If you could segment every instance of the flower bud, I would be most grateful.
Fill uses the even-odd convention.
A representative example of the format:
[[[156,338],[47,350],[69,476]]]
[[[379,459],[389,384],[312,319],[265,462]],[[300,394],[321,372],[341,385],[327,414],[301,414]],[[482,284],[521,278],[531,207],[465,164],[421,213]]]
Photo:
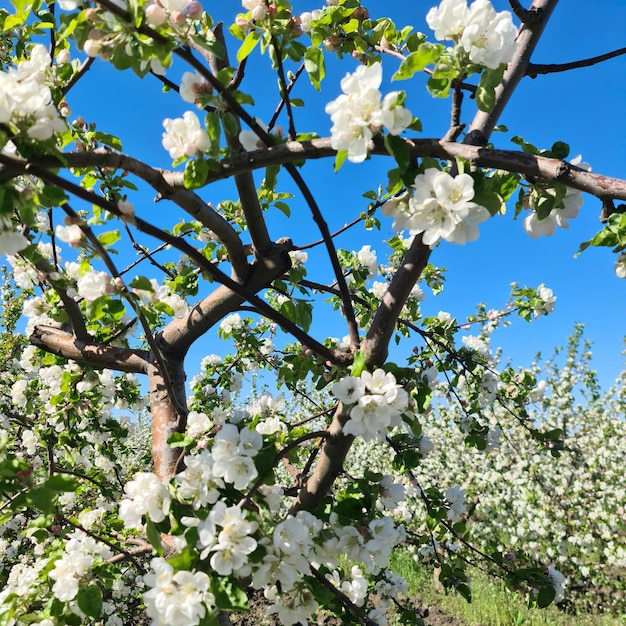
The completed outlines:
[[[183,12],[178,11],[173,13],[170,17],[170,22],[174,25],[178,26],[182,26],[186,23],[187,17]]]
[[[86,10],[85,16],[86,20],[93,23],[99,20],[99,13],[98,9],[92,8]]]
[[[167,15],[165,9],[158,4],[154,3],[149,5],[145,9],[145,16],[147,21],[150,26],[156,27],[162,25],[167,19]]]
[[[235,23],[238,28],[244,32],[250,29],[251,25],[250,21],[242,14],[238,14],[235,19]]]
[[[187,9],[187,13],[188,17],[195,20],[200,19],[203,13],[203,8],[201,3],[195,0],[188,5]]]
[[[71,56],[69,51],[65,49],[61,49],[63,50],[60,50],[56,57],[57,64],[62,65],[69,63],[71,59]]]
[[[263,4],[257,6],[252,10],[251,14],[254,21],[259,21],[264,19],[268,15],[269,11],[268,7]]]
[[[85,53],[90,57],[94,58],[98,56],[102,50],[102,46],[100,41],[93,39],[87,39],[84,44],[83,48]]]

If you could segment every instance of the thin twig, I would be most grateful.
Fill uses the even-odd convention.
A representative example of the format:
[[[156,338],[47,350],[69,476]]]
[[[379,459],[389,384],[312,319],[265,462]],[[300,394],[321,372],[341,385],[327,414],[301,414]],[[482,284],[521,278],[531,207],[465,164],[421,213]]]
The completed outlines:
[[[533,78],[540,74],[544,75],[554,73],[567,71],[580,68],[589,67],[622,55],[626,54],[626,47],[600,55],[577,61],[559,64],[538,64],[530,63],[526,71],[527,75]]]
[[[285,96],[281,98],[277,107],[268,125],[268,130],[272,130],[274,127],[281,112],[285,105],[285,99],[288,99],[291,91],[295,85],[297,81],[302,74],[305,68],[304,62],[298,68],[293,76],[292,80],[288,84],[285,89]]]
[[[60,89],[62,97],[65,97],[68,93],[91,67],[95,60],[95,57],[87,57],[83,62],[78,70],[72,77],[68,83]]]
[[[108,252],[88,225],[84,222],[80,222],[80,227],[85,236],[97,251],[116,283],[116,287],[120,290],[122,295],[134,311],[144,331],[146,339],[158,364],[160,372],[165,384],[170,400],[180,419],[185,419],[188,411],[180,402],[178,396],[175,392],[164,357],[157,344],[149,324],[140,307],[131,295],[128,288],[112,260]],[[67,202],[61,208],[75,221],[80,221],[79,217],[71,208]]]
[[[310,565],[310,569],[314,577],[320,582],[329,590],[331,594],[338,598],[343,605],[354,615],[359,619],[361,623],[367,626],[377,626],[377,622],[369,618],[367,614],[359,607],[355,604],[340,590],[321,574],[321,572],[312,565]]]
[[[288,126],[288,135],[290,139],[295,139],[296,135],[295,123],[294,121],[292,108],[288,92],[288,86],[284,70],[282,59],[282,52],[277,43],[276,38],[272,35],[272,44],[274,48],[278,74],[279,78],[281,96],[282,100],[285,104],[287,110]]]

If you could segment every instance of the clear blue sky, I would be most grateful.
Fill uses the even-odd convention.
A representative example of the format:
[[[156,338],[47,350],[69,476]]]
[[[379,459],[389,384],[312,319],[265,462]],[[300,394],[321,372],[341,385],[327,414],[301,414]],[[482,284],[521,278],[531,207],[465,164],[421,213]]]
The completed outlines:
[[[422,308],[430,315],[447,309],[460,318],[473,312],[476,302],[486,302],[491,308],[504,305],[512,281],[535,287],[544,282],[558,296],[556,312],[529,325],[520,320],[496,338],[517,364],[528,364],[539,350],[547,356],[553,346],[564,344],[576,321],[586,323],[586,336],[594,342],[595,366],[607,386],[622,368],[622,341],[626,328],[626,283],[614,276],[614,257],[608,249],[589,250],[574,260],[579,244],[599,230],[600,202],[587,195],[579,218],[571,221],[570,230],[560,230],[552,237],[533,241],[524,233],[521,220],[513,221],[511,214],[482,224],[480,240],[462,247],[444,243],[433,252],[432,262],[449,270],[444,295],[427,299]],[[571,156],[581,154],[597,173],[626,177],[626,134],[623,118],[626,108],[626,91],[622,82],[626,72],[626,57],[622,56],[599,66],[525,80],[500,120],[512,133],[492,138],[498,147],[513,148],[509,137],[518,134],[541,148],[549,148],[557,139],[571,144]],[[169,157],[161,145],[162,120],[192,109],[175,94],[163,95],[156,80],[121,75],[99,61],[68,98],[74,114],[96,122],[101,130],[120,133],[126,152],[161,167],[170,167]],[[563,0],[556,10],[533,60],[539,63],[560,63],[597,55],[626,45],[626,4],[621,0]],[[332,173],[332,161],[307,164],[303,172],[333,230],[350,220],[367,206],[360,194],[386,180],[385,160],[377,157],[362,166],[347,164],[337,176]],[[338,95],[340,77],[356,68],[356,61],[350,59],[330,68],[320,98],[303,79],[293,95],[307,100],[307,108],[297,110],[297,131],[313,131],[328,137],[331,123],[323,110],[325,103]],[[423,137],[438,137],[447,129],[450,100],[434,101],[425,91],[420,76],[411,83],[384,84],[383,90],[408,89],[407,107],[423,121]],[[276,80],[267,72],[270,61],[265,57],[250,64],[242,89],[255,95],[254,115],[267,120],[277,103]],[[423,17],[432,3],[373,0],[365,4],[373,17],[389,16],[399,24],[411,24],[418,30],[429,32]],[[296,234],[279,218],[271,224],[273,238],[289,235],[300,245],[319,238],[303,202],[296,200],[291,207],[297,223]],[[358,250],[363,243],[371,243],[382,257],[383,245],[360,230],[337,241],[340,247]],[[205,3],[207,10],[228,23],[228,16],[241,9],[237,1]],[[215,203],[235,195],[228,183],[206,191],[203,196]],[[162,202],[154,208],[150,196],[145,196],[145,206],[137,205],[138,212],[149,215],[170,214]],[[385,58],[384,75],[388,79],[397,68],[397,59]],[[301,11],[317,8],[320,4],[306,0],[295,0],[294,5]],[[191,355],[190,372],[193,376],[193,361],[216,349],[208,347]],[[474,109],[468,100],[462,121],[470,122]],[[319,318],[313,330],[325,331],[330,320]],[[391,235],[391,220],[383,218],[382,235]],[[343,325],[328,333],[340,337],[347,333]],[[499,0],[494,3],[498,10],[506,9],[509,3]],[[185,68],[175,67],[168,75],[178,77]]]

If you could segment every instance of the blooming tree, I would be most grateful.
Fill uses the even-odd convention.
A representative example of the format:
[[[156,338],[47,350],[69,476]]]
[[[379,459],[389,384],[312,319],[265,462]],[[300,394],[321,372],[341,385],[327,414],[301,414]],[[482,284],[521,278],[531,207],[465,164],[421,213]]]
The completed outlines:
[[[340,615],[344,623],[386,624],[392,604],[406,623],[421,623],[421,617],[402,609],[403,581],[387,568],[392,548],[407,541],[432,554],[443,583],[469,597],[472,591],[463,564],[482,553],[440,549],[445,536],[469,546],[467,489],[458,483],[415,488],[424,505],[421,524],[413,533],[394,512],[405,493],[402,483],[372,470],[352,475],[349,454],[355,440],[385,444],[404,476],[412,477],[435,444],[423,429],[443,378],[448,399],[464,409],[459,425],[467,444],[482,450],[498,442],[486,408],[497,400],[544,454],[559,452],[563,428],[544,428],[525,408],[540,392],[533,371],[519,377],[490,363],[489,333],[468,335],[449,313],[423,317],[419,302],[442,289],[443,271],[429,261],[443,246],[475,242],[481,224],[513,204],[530,236],[550,235],[578,214],[582,190],[602,200],[605,228],[584,245],[611,246],[619,253],[616,274],[625,276],[623,204],[626,182],[594,173],[561,142],[542,150],[518,138],[519,151],[495,149],[489,142],[506,104],[524,76],[542,71],[530,58],[558,0],[536,0],[528,10],[511,0],[510,11],[497,11],[488,0],[444,0],[425,16],[434,38],[371,15],[358,0],[329,0],[325,7],[302,13],[288,1],[244,0],[238,15],[191,0],[60,0],[50,3],[15,0],[13,12],[0,11],[4,55],[0,62],[0,251],[8,257],[17,292],[6,293],[0,472],[4,586],[0,594],[0,624],[143,623],[148,617],[157,625],[228,623],[228,612],[246,609],[250,593],[266,598],[268,613],[284,624],[303,624],[322,610]],[[126,154],[118,129],[97,130],[86,111],[73,119],[71,98],[103,64],[163,86],[164,102],[186,103],[182,117],[163,117],[161,156]],[[375,158],[387,163],[378,190],[364,190],[369,205],[336,233],[328,226],[329,209],[320,206],[302,165],[316,159],[334,159],[335,170]],[[565,581],[555,564],[544,559],[507,559],[509,547],[497,545],[490,561],[513,589],[523,587],[540,607],[562,598]],[[451,124],[443,138],[417,138],[423,127],[406,92],[387,88],[385,76],[400,84],[427,71],[427,93],[451,100]],[[556,296],[543,284],[535,288],[514,286],[511,303],[501,311],[484,311],[467,322],[494,326],[514,312],[529,320],[552,312]],[[376,228],[388,217],[393,233],[380,257],[367,244],[355,252],[336,247],[342,232]],[[297,110],[306,103],[296,95],[305,81],[324,94],[326,119],[304,129]],[[286,395],[257,394],[244,405],[236,403],[247,371],[262,369]],[[250,80],[264,61],[278,82],[275,113],[265,119],[258,104],[270,91]],[[151,414],[151,445],[147,446],[119,412]],[[306,400],[310,416],[295,421],[286,406],[310,387],[329,392]],[[401,365],[389,361],[390,343],[405,337],[421,343]],[[186,356],[204,349],[201,371],[186,389]],[[295,221],[296,209],[308,211],[318,229],[317,242]],[[338,58],[348,69],[339,84],[330,84],[325,71]],[[317,330],[325,306],[344,326]],[[216,330],[230,350],[206,349]],[[14,335],[19,314],[27,318],[25,337]],[[146,208],[149,192],[158,199],[158,211]],[[471,92],[474,117],[462,100]],[[167,153],[171,168],[157,166]]]

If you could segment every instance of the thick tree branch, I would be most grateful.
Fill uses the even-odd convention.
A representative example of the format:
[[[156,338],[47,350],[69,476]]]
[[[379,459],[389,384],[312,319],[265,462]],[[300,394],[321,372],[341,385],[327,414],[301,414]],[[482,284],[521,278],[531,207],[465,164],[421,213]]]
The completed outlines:
[[[234,178],[242,208],[246,219],[246,224],[254,246],[257,258],[261,258],[265,253],[270,253],[273,245],[257,194],[255,182],[251,169],[239,173]],[[220,59],[201,48],[197,48],[199,52],[203,54],[209,63],[213,76],[217,75],[219,71],[229,65],[226,52],[224,58]],[[233,136],[225,132],[226,141],[232,152],[239,152],[243,151],[238,135],[241,129],[239,119],[235,117],[237,125],[237,135]],[[226,47],[223,32],[223,26],[220,22],[215,28],[213,32],[226,51]],[[227,107],[230,103],[230,93],[215,79],[221,88],[217,90],[220,94],[220,98]]]
[[[134,217],[134,224],[138,230],[170,245],[185,254],[216,281],[229,288],[256,308],[257,312],[280,325],[286,331],[325,361],[336,363],[345,363],[350,360],[346,354],[328,348],[313,338],[286,317],[274,309],[263,299],[227,275],[205,258],[203,254],[184,240],[165,231],[138,217]],[[65,190],[79,198],[103,208],[119,218],[123,217],[116,203],[108,200],[35,164],[16,157],[11,157],[0,153],[0,163],[20,173],[36,176],[42,180]]]
[[[395,329],[398,318],[411,291],[428,262],[431,251],[430,247],[423,243],[421,235],[415,237],[402,263],[393,277],[386,292],[383,296],[379,307],[374,316],[362,348],[365,354],[366,365],[370,367],[380,366],[385,362],[388,352],[388,344]]]
[[[524,153],[519,151],[495,149],[443,141],[435,138],[407,138],[411,158],[431,157],[449,160],[459,157],[467,160],[480,167],[500,169],[550,181],[561,182],[571,187],[591,194],[599,198],[612,198],[626,201],[626,180],[580,170],[564,161]],[[298,161],[336,157],[336,152],[331,146],[329,137],[302,142],[287,142],[252,152],[235,155],[220,162],[220,170],[208,175],[205,185],[228,178],[244,169],[256,169]],[[113,167],[115,162],[119,168],[131,170],[129,160],[139,162],[125,155],[99,150],[93,152],[71,153],[64,155],[67,161],[67,167]],[[176,191],[183,186],[183,174],[179,172],[158,171],[170,188]],[[378,141],[370,143],[370,154],[375,155],[388,155],[383,143]],[[39,159],[35,163],[57,168],[59,163],[46,159]],[[564,180],[562,176],[564,167],[570,167],[570,173]],[[20,169],[13,168],[13,176],[23,173]],[[0,158],[0,163],[6,162]]]
[[[73,334],[66,332],[59,328],[39,325],[29,337],[30,343],[42,349],[67,359],[95,367],[135,373],[147,373],[150,360],[150,352],[143,350],[106,346],[93,342],[85,342],[76,339]]]
[[[487,143],[499,118],[520,81],[525,75],[533,52],[556,5],[559,0],[535,0],[528,12],[535,12],[539,15],[539,19],[525,22],[518,33],[516,52],[506,71],[500,84],[496,89],[496,103],[490,112],[479,111],[472,122],[464,143],[475,145],[483,145]]]
[[[103,148],[94,150],[67,154],[66,166],[71,168],[103,167],[129,171],[150,185],[159,195],[159,199],[164,198],[172,201],[208,229],[213,232],[226,248],[234,271],[239,275],[245,276],[248,269],[247,255],[241,239],[231,225],[198,195],[184,187],[182,172],[174,174],[174,185],[167,178],[168,173],[152,167],[133,157]],[[44,157],[33,161],[44,167],[65,167],[52,157]]]
[[[196,304],[184,318],[172,320],[163,330],[160,337],[163,344],[167,346],[167,352],[183,357],[194,342],[218,322],[227,314],[235,310],[244,302],[245,298],[228,287],[222,285],[200,302]],[[277,245],[253,265],[244,285],[250,293],[255,293],[268,286],[291,266],[287,250],[290,246],[290,241],[284,241],[285,246]]]
[[[527,68],[526,74],[532,78],[540,74],[548,74],[567,71],[585,67],[589,67],[622,55],[626,54],[626,48],[621,48],[611,52],[581,60],[567,63],[557,64],[538,64],[530,63]]]

